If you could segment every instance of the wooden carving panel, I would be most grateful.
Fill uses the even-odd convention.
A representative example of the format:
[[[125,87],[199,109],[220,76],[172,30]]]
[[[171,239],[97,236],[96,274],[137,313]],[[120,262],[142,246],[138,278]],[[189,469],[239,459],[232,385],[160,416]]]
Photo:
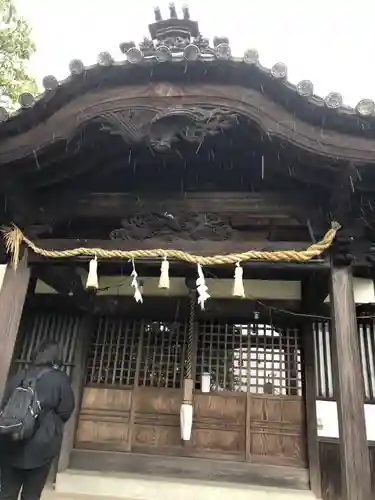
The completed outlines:
[[[223,392],[207,394],[196,393],[194,397],[194,421],[191,446],[191,454],[195,456],[220,459],[241,460],[245,460],[245,432],[246,410],[246,395],[242,393]]]
[[[249,453],[252,462],[257,462],[281,465],[306,466],[306,461],[304,441],[305,419],[304,414],[303,399],[299,397],[286,397],[260,395],[258,396],[252,395],[249,401],[250,426]]]
[[[127,145],[147,141],[150,147],[158,151],[164,151],[170,149],[172,145],[180,140],[184,140],[191,143],[201,143],[208,136],[215,135],[232,126],[238,122],[236,114],[226,109],[216,107],[186,106],[177,105],[158,110],[144,109],[128,109],[103,113],[94,121],[100,121],[102,131],[121,137]]]
[[[145,212],[133,213],[121,221],[122,228],[114,229],[110,234],[111,240],[140,240],[157,238],[163,241],[174,241],[177,239],[197,241],[200,240],[206,240],[219,241],[231,239],[240,238],[240,234],[232,226],[229,218],[217,213],[208,213],[205,211],[201,213],[175,212],[171,215],[170,213],[154,212]]]
[[[139,387],[134,391],[134,429],[132,435],[132,451],[142,453],[169,454],[175,455],[182,454],[182,445],[180,437],[180,411],[182,392],[178,389]]]
[[[104,450],[113,451],[129,451],[130,421],[132,398],[132,391],[121,389],[85,388],[82,403],[76,438],[76,447],[79,448]]]

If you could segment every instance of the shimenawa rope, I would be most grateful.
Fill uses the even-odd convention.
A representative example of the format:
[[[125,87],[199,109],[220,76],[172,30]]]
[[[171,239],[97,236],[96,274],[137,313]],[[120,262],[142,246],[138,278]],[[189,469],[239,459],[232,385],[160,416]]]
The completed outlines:
[[[179,250],[167,249],[141,250],[107,250],[100,248],[92,248],[80,247],[68,250],[48,250],[38,246],[23,234],[23,233],[17,226],[7,227],[2,230],[4,237],[7,252],[11,255],[13,265],[16,269],[19,260],[21,244],[24,244],[36,254],[48,258],[68,258],[81,256],[94,257],[98,259],[110,259],[117,258],[127,260],[133,260],[139,258],[169,258],[181,260],[191,263],[203,265],[235,264],[240,262],[252,260],[279,261],[295,261],[302,262],[307,261],[319,256],[331,246],[338,230],[340,229],[341,225],[334,221],[331,223],[331,227],[319,242],[315,243],[304,250],[288,250],[262,251],[250,250],[246,252],[209,256],[202,256],[193,254]]]

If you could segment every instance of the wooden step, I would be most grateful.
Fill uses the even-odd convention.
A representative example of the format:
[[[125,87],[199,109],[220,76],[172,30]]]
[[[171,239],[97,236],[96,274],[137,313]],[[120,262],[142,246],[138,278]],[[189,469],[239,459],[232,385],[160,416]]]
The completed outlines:
[[[174,479],[232,483],[239,484],[302,490],[309,490],[309,479],[308,470],[292,467],[209,459],[133,453],[81,450],[74,449],[71,455],[70,468],[74,470],[100,472],[112,474],[123,473],[130,475],[134,474],[148,476],[156,476]]]
[[[290,490],[279,488],[268,488],[234,484],[192,480],[183,480],[132,474],[114,474],[95,472],[89,472],[69,470],[57,475],[54,498],[49,498],[45,500],[71,500],[75,498],[85,499],[76,495],[85,495],[85,497],[98,498],[109,497],[114,499],[133,500],[248,500],[297,500],[310,500],[314,498],[311,492],[307,491]]]

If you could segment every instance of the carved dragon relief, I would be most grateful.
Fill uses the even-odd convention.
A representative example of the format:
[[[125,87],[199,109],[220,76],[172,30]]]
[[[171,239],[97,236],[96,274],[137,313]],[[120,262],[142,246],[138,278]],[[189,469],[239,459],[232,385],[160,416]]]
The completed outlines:
[[[164,110],[136,109],[131,109],[103,114],[98,118],[102,125],[101,129],[115,135],[119,135],[125,142],[129,144],[147,141],[153,149],[161,151],[171,148],[174,143],[180,140],[196,143],[201,143],[208,136],[214,135],[238,123],[238,118],[236,114],[224,109],[212,108],[175,106]]]
[[[154,238],[168,242],[177,239],[195,241],[202,240],[221,241],[235,238],[238,232],[231,226],[230,221],[217,214],[211,213],[182,213],[175,215],[166,212],[164,213],[137,213],[121,221],[122,228],[114,229],[110,234],[111,240],[142,240]]]
[[[182,104],[184,108],[202,108],[206,110],[210,105],[214,109],[219,108],[230,109],[235,116],[256,123],[271,136],[275,136],[284,141],[293,143],[300,148],[318,155],[360,164],[364,163],[375,164],[374,139],[346,134],[333,130],[323,136],[320,129],[304,121],[273,102],[263,93],[236,85],[224,85],[212,84],[189,85],[181,95],[175,93],[166,97],[164,93],[160,95],[157,90],[160,86],[139,85],[110,88],[101,90],[99,101],[96,92],[85,96],[78,95],[42,122],[38,121],[29,129],[3,139],[0,143],[0,162],[4,164],[29,156],[60,140],[67,140],[77,132],[78,128],[94,120],[108,127],[108,119],[131,107],[137,112],[145,108],[151,109],[150,117],[154,118],[160,110],[155,109],[155,99],[162,100],[178,105],[188,99],[188,103]],[[147,121],[142,119],[143,124],[147,129]],[[203,98],[206,105],[201,105]]]

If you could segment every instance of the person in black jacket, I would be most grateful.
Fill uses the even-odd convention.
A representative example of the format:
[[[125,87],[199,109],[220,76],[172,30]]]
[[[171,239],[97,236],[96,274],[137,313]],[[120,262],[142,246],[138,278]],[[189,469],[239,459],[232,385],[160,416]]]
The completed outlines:
[[[41,404],[42,410],[37,422],[34,433],[27,441],[15,442],[5,436],[0,444],[0,500],[16,500],[21,490],[21,500],[39,500],[47,479],[52,461],[59,453],[62,441],[64,424],[68,421],[74,409],[74,396],[68,376],[58,368],[62,363],[61,349],[57,343],[44,342],[38,348],[33,357],[33,364],[27,371],[27,376],[36,377],[43,370],[42,374],[37,382],[36,390]],[[23,370],[8,381],[1,407],[3,407],[25,376],[26,370]],[[51,369],[46,371],[46,367]]]

